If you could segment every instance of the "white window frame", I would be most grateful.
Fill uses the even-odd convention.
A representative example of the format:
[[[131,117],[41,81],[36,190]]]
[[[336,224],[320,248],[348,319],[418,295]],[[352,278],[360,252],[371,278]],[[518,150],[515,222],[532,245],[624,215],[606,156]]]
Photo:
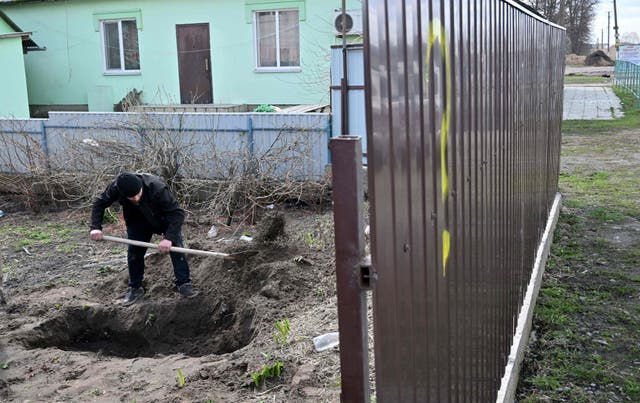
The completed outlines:
[[[280,66],[280,40],[279,13],[289,11],[297,11],[300,13],[299,9],[295,8],[288,8],[286,9],[275,9],[255,10],[253,13],[254,49],[254,71],[257,72],[299,72],[302,70],[300,65],[298,66]],[[275,12],[276,14],[275,22],[276,42],[276,62],[277,66],[263,67],[259,67],[259,58],[258,17],[258,13],[266,13],[269,12]],[[298,43],[300,54],[300,58],[299,62],[301,65],[301,46],[300,37],[298,39]],[[298,35],[300,36],[300,30],[298,30]]]
[[[100,20],[100,31],[103,61],[103,75],[141,75],[141,69],[131,70],[125,70],[124,49],[122,27],[122,21],[136,21],[136,29],[138,23],[136,18],[123,18],[121,19],[114,19]],[[120,56],[120,69],[107,69],[107,51],[105,41],[105,32],[104,27],[105,23],[113,23],[118,22],[118,33]],[[139,42],[138,44],[138,54],[140,51]]]

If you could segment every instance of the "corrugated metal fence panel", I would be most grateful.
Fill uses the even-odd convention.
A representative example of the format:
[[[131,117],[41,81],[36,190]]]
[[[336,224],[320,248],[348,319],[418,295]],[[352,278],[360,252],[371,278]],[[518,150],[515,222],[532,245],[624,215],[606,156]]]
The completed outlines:
[[[547,216],[557,189],[564,59],[564,30],[533,16],[512,2],[493,0],[370,0],[366,3],[367,21],[365,71],[368,87],[367,102],[369,174],[369,192],[371,200],[372,258],[379,279],[374,293],[374,317],[377,402],[494,401],[500,386],[517,319]]]
[[[366,136],[366,131],[364,81],[364,62],[363,47],[356,45],[348,45],[347,50],[347,65],[348,97],[347,101],[348,117],[348,133],[343,134],[362,136],[362,143],[363,153],[367,153]],[[340,86],[343,76],[343,49],[340,47],[332,47],[331,52],[331,100],[333,121],[332,130],[332,136],[335,137],[342,135],[341,121],[344,108],[342,102]]]
[[[17,138],[27,137],[41,146],[49,157],[49,164],[54,169],[74,169],[71,156],[83,155],[83,150],[99,147],[104,150],[102,159],[95,156],[91,162],[94,167],[113,165],[113,154],[108,153],[124,146],[129,150],[120,149],[124,152],[143,153],[146,148],[158,149],[158,144],[162,143],[169,147],[179,147],[184,161],[180,161],[186,175],[198,177],[224,177],[241,169],[248,169],[243,164],[252,159],[279,178],[286,176],[290,179],[310,179],[322,177],[329,159],[328,146],[330,131],[330,115],[320,113],[296,114],[234,113],[91,113],[51,112],[49,120],[0,121],[0,134],[5,145],[18,143]],[[15,166],[15,161],[29,160],[24,151],[13,147],[2,147],[0,154],[0,169],[6,172],[28,172],[24,162],[20,167]]]

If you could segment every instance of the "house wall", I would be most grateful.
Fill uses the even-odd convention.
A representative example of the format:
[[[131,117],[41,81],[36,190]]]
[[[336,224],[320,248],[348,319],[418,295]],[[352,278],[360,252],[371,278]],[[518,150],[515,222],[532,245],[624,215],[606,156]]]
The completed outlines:
[[[12,38],[0,38],[0,118],[29,118],[29,105],[26,81],[24,60],[22,50],[22,40],[19,36]],[[3,20],[0,20],[0,33],[7,33],[14,32]]]
[[[1,17],[0,20],[0,34],[6,33],[10,33],[14,32],[14,31]]]
[[[33,52],[25,55],[29,97],[33,105],[88,105],[88,94],[105,93],[105,87],[112,87],[112,103],[117,103],[133,88],[143,90],[142,101],[149,104],[180,103],[175,24],[209,23],[212,65],[214,103],[287,104],[329,102],[330,45],[337,43],[332,26],[334,10],[340,7],[341,0],[245,0],[213,0],[209,1],[187,0],[114,0],[106,1],[71,0],[63,2],[20,2],[0,7],[13,21],[26,31],[32,31],[34,41],[48,49],[44,52]],[[254,71],[254,53],[253,26],[250,11],[251,7],[264,8],[271,5],[275,8],[300,5],[304,6],[304,19],[300,21],[301,71],[292,73],[258,73]],[[120,76],[104,75],[100,34],[94,23],[94,13],[126,11],[140,9],[141,21],[138,33],[139,39],[141,74]],[[361,8],[361,0],[348,1],[348,8]]]

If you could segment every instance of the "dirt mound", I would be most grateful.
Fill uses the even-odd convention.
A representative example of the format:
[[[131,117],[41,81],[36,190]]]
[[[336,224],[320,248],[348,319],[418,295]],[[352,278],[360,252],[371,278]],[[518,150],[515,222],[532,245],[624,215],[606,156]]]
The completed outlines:
[[[584,64],[588,66],[612,66],[615,64],[613,60],[601,50],[598,50],[593,52],[585,58]]]

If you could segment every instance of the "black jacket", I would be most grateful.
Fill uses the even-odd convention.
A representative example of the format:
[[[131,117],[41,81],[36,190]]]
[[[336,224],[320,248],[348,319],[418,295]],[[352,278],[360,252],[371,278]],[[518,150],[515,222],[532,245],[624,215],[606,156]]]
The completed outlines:
[[[142,196],[137,206],[119,193],[115,180],[111,183],[101,195],[95,199],[92,210],[91,229],[102,229],[102,223],[105,209],[117,201],[121,204],[126,225],[149,225],[155,234],[164,234],[164,238],[176,243],[178,239],[185,216],[184,210],[180,208],[177,202],[165,184],[159,177],[148,174],[136,174],[142,181],[143,185]]]

